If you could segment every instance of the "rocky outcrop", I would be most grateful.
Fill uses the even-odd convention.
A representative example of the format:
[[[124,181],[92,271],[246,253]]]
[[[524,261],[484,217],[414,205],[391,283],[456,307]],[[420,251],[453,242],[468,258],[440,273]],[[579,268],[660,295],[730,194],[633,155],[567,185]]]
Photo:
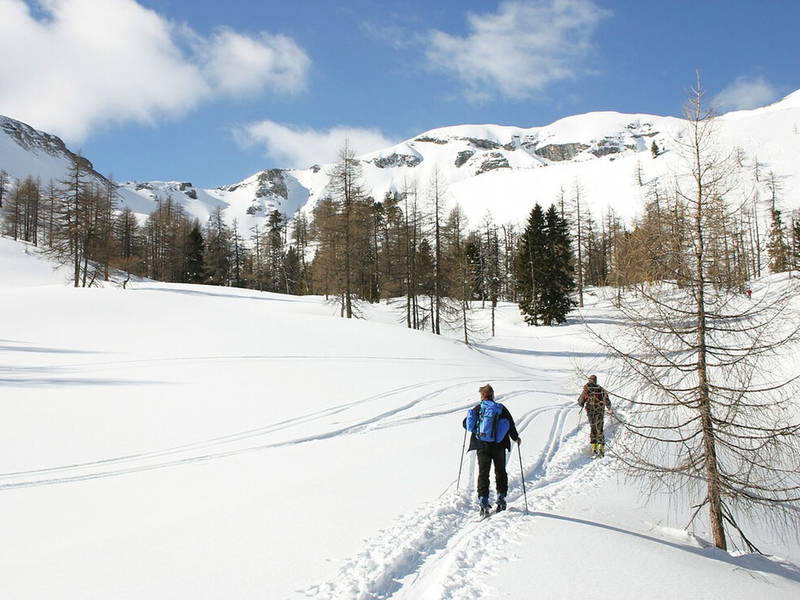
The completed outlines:
[[[605,156],[622,152],[627,149],[630,150],[636,150],[635,146],[628,144],[624,144],[620,139],[614,138],[605,138],[596,143],[594,148],[590,150],[590,153],[599,158]]]
[[[503,168],[510,168],[507,158],[503,154],[496,152],[492,152],[487,155],[481,165],[476,172],[476,175]]]
[[[448,143],[448,141],[437,138],[435,138],[428,136],[421,136],[414,139],[414,141],[421,142],[425,142],[438,144],[442,145]]]
[[[261,198],[270,193],[276,195],[285,200],[288,199],[288,191],[284,177],[284,170],[280,169],[268,169],[259,173],[257,179],[257,188],[255,194],[255,198]]]
[[[464,165],[475,153],[474,151],[470,150],[465,150],[458,153],[454,163],[456,167],[460,167]]]
[[[389,155],[379,157],[370,161],[378,168],[409,167],[414,167],[421,163],[422,159],[418,156],[398,153],[393,153]]]
[[[39,131],[24,123],[7,117],[0,116],[0,129],[15,141],[21,147],[25,150],[34,153],[43,152],[55,157],[63,157],[77,162],[82,169],[89,172],[102,181],[107,181],[104,177],[95,171],[91,162],[84,157],[76,154],[69,150],[61,139],[54,135]]]
[[[496,142],[486,139],[467,137],[463,138],[459,138],[470,143],[474,147],[483,150],[493,150],[500,149],[502,146]]]
[[[588,145],[577,143],[567,143],[565,144],[550,144],[534,150],[536,155],[551,161],[557,162],[559,161],[570,160],[589,147]]]

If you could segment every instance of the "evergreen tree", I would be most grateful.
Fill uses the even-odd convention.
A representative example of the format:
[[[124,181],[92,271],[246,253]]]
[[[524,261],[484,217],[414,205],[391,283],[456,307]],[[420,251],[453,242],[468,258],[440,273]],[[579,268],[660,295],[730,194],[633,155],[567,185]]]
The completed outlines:
[[[781,211],[777,209],[771,209],[771,226],[767,246],[767,250],[770,260],[769,264],[770,270],[774,273],[784,272],[789,269],[789,259]]]
[[[300,257],[298,252],[294,246],[290,246],[285,256],[283,272],[284,274],[284,293],[296,295],[300,294],[300,286],[302,273]]]
[[[186,254],[184,278],[187,283],[202,283],[204,279],[205,266],[204,265],[205,245],[199,221],[195,220],[187,237],[185,248]]]
[[[653,158],[657,158],[660,155],[661,151],[655,140],[653,140],[650,150]]]
[[[232,247],[231,240],[231,231],[225,223],[222,216],[222,207],[217,207],[209,218],[206,229],[206,253],[204,261],[206,269],[207,281],[214,285],[229,285],[230,279]]]
[[[518,294],[518,304],[526,322],[530,325],[539,325],[540,314],[541,288],[544,276],[544,257],[545,239],[544,232],[545,222],[544,213],[541,206],[537,203],[530,213],[525,230],[521,236],[515,269],[515,275]]]
[[[575,301],[570,298],[576,287],[571,246],[571,239],[567,222],[561,217],[556,209],[555,205],[551,205],[545,216],[544,234],[546,245],[544,251],[543,272],[544,276],[540,286],[541,294],[540,312],[544,324],[548,326],[565,322],[567,313],[576,305]]]

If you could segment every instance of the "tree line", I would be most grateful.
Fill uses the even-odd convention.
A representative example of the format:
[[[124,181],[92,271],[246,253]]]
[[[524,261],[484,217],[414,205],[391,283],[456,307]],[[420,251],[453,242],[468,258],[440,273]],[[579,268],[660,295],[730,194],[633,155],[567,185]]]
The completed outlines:
[[[479,224],[469,224],[460,206],[451,204],[445,181],[436,170],[428,182],[406,181],[376,201],[367,187],[352,147],[345,143],[322,198],[309,214],[300,211],[292,219],[273,209],[260,224],[243,233],[236,222],[227,223],[222,207],[214,210],[204,224],[186,213],[181,204],[167,196],[143,221],[128,208],[119,206],[117,188],[111,177],[98,181],[76,160],[63,180],[44,184],[30,177],[14,182],[0,170],[0,198],[6,235],[38,245],[62,263],[71,265],[75,287],[108,279],[112,270],[163,281],[243,287],[290,294],[318,294],[338,303],[342,317],[358,317],[362,302],[393,301],[402,305],[406,326],[441,333],[444,327],[462,330],[465,341],[471,339],[473,306],[496,308],[499,301],[517,302],[529,325],[561,324],[575,305],[583,305],[584,289],[593,286],[611,286],[619,296],[639,283],[666,280],[685,282],[692,254],[688,206],[670,183],[647,175],[639,163],[634,174],[643,202],[642,217],[627,225],[610,209],[598,223],[585,205],[586,192],[579,181],[569,182],[546,210],[537,203],[523,227],[496,223],[488,213]],[[709,261],[729,288],[746,289],[748,281],[765,273],[800,269],[800,220],[793,216],[787,225],[781,210],[781,178],[739,150],[735,154],[740,183],[734,211],[730,195],[715,198],[715,218],[709,220]],[[763,214],[769,214],[769,226],[765,228]]]

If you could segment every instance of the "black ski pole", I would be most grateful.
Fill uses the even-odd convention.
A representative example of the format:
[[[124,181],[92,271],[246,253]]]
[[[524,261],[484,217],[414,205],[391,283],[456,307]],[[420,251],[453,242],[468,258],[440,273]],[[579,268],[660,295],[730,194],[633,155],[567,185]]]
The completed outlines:
[[[465,428],[463,443],[462,441],[462,449],[460,462],[457,483],[457,492],[460,487],[460,481],[462,472],[463,464],[463,459],[467,433]]]
[[[525,505],[525,513],[528,514],[528,507],[524,476],[523,465],[521,455],[521,450],[519,442],[518,444],[518,451],[520,466],[520,471],[523,490]]]

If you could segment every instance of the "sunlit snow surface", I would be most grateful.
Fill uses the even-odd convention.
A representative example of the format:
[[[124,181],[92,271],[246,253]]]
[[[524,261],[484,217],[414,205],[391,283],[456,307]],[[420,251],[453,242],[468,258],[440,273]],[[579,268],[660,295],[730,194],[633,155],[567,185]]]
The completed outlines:
[[[527,328],[512,305],[500,306],[497,336],[467,348],[457,340],[405,329],[399,307],[368,306],[367,320],[345,321],[322,297],[292,297],[237,289],[138,282],[128,288],[74,289],[65,284],[67,273],[54,270],[17,243],[0,238],[1,308],[2,453],[0,457],[1,597],[18,599],[161,598],[467,598],[797,598],[800,591],[799,546],[755,535],[766,551],[784,558],[733,556],[705,547],[708,535],[700,523],[692,536],[681,529],[687,519],[686,510],[669,510],[663,497],[643,506],[634,490],[616,482],[612,457],[593,463],[585,454],[588,433],[574,405],[581,383],[576,368],[592,370],[602,379],[607,363],[577,321],[559,328]],[[514,415],[524,441],[521,454],[530,514],[525,514],[518,453],[510,455],[509,511],[476,524],[474,457],[466,457],[460,490],[456,490],[464,411],[477,401],[477,387],[489,381]],[[613,327],[613,310],[595,295],[583,315],[597,327]]]

